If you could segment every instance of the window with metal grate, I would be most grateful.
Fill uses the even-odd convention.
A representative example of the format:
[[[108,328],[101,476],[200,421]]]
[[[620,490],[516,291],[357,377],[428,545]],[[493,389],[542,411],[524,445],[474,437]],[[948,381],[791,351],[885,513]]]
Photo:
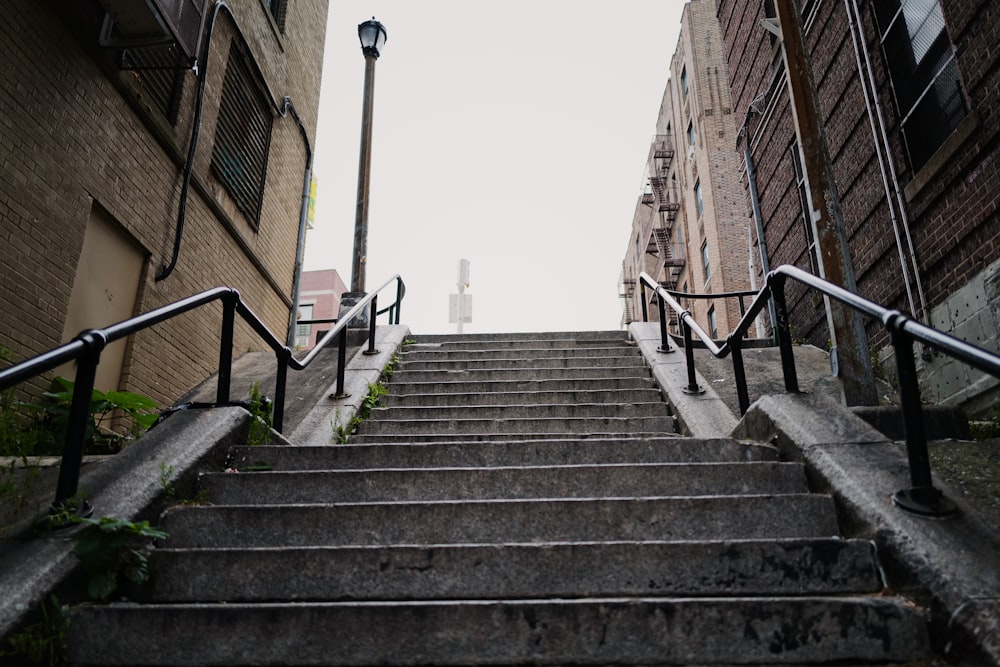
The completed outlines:
[[[234,200],[236,206],[256,230],[259,224],[273,119],[268,101],[255,82],[248,54],[235,40],[231,46],[224,79],[211,165],[213,172]]]
[[[285,22],[288,4],[288,0],[262,0],[273,18],[280,31],[284,34],[285,28]]]
[[[123,49],[120,58],[120,67],[131,75],[131,85],[140,104],[148,110],[158,110],[172,125],[176,122],[179,103],[183,87],[183,75],[188,70],[183,56],[175,45]]]

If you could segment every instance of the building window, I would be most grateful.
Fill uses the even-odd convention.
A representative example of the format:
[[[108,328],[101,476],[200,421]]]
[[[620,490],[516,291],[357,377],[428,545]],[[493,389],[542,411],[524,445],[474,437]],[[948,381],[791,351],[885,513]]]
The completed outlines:
[[[819,275],[816,254],[816,243],[813,231],[805,174],[797,142],[793,140],[790,150],[798,196],[800,204],[800,218],[804,231],[808,259],[810,271],[815,275]]]
[[[297,324],[295,336],[295,346],[299,348],[304,348],[309,346],[312,327],[312,324]],[[313,319],[313,314],[314,304],[301,304],[299,307],[297,321],[308,321]]]
[[[273,18],[280,31],[283,33],[285,29],[285,21],[287,10],[288,0],[261,0]]]
[[[695,182],[694,189],[695,200],[698,218],[701,218],[703,211],[703,201],[700,179]]]
[[[173,125],[176,121],[178,108],[183,87],[184,75],[188,70],[185,64],[184,57],[175,45],[160,47],[130,48],[122,51],[120,57],[121,68],[126,71],[129,83],[139,103],[148,110],[156,110]]]
[[[948,36],[941,7],[937,0],[879,0],[872,3],[879,27],[880,37],[901,122],[903,139],[913,171],[919,170],[965,117],[967,108],[954,48]]]
[[[696,145],[696,139],[694,127],[693,122],[689,122],[687,130],[688,139],[690,148],[694,148]]]
[[[686,97],[688,94],[689,88],[687,72],[686,71],[686,64],[682,69],[680,77],[681,81],[681,87],[684,94]]]
[[[232,197],[237,208],[256,230],[259,223],[273,119],[268,101],[255,83],[249,59],[243,48],[233,41],[223,82],[218,122],[212,156],[212,171]]]
[[[718,332],[716,312],[714,306],[711,306],[708,311],[709,332],[712,339],[718,339]]]
[[[703,276],[706,283],[710,280],[711,272],[707,241],[702,243],[701,248],[701,255],[703,267]]]

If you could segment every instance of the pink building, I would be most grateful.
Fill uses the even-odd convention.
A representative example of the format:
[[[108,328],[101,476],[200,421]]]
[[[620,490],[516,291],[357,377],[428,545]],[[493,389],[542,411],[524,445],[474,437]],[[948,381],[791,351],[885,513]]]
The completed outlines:
[[[297,320],[310,320],[333,319],[338,317],[341,295],[349,290],[335,269],[304,271],[301,278],[300,302]],[[303,324],[296,327],[295,349],[310,350],[325,332],[330,330],[334,324]]]

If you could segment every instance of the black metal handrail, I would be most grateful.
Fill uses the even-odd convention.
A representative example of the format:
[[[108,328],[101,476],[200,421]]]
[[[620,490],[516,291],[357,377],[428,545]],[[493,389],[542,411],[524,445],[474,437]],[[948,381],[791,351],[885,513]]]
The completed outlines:
[[[665,304],[677,313],[682,329],[688,369],[688,392],[700,391],[695,378],[691,331],[695,333],[716,358],[732,355],[736,388],[741,415],[749,408],[749,398],[742,357],[742,341],[757,315],[772,303],[775,311],[775,331],[780,352],[785,390],[797,394],[799,390],[784,290],[786,281],[791,279],[882,323],[888,333],[895,352],[900,403],[902,410],[907,454],[912,487],[894,493],[894,502],[903,509],[928,516],[946,516],[955,512],[955,507],[932,483],[913,346],[916,341],[1000,379],[1000,356],[928,326],[899,311],[886,308],[794,266],[783,265],[768,273],[765,282],[737,326],[720,346],[698,325],[690,311],[684,308],[671,293],[644,272],[639,275],[643,304],[647,285],[656,292],[660,309],[661,353],[671,352],[665,325]],[[644,321],[648,317],[644,306]]]
[[[375,322],[377,315],[389,311],[391,324],[398,324],[402,299],[405,294],[405,284],[397,274],[360,299],[317,344],[305,357],[296,360],[291,349],[282,343],[241,299],[239,292],[234,288],[218,287],[161,307],[102,329],[86,329],[70,342],[0,371],[0,392],[72,361],[77,361],[77,367],[65,443],[55,499],[53,507],[62,507],[77,494],[91,398],[101,352],[109,343],[216,301],[221,301],[223,308],[221,330],[216,405],[230,405],[230,393],[235,315],[239,314],[276,354],[277,366],[275,396],[273,402],[272,424],[275,431],[282,432],[287,369],[304,370],[335,335],[339,341],[337,393],[343,396],[346,359],[348,325],[365,312],[375,313],[368,320],[368,354],[375,354]],[[377,294],[396,282],[396,296],[392,305],[381,312],[377,310]]]

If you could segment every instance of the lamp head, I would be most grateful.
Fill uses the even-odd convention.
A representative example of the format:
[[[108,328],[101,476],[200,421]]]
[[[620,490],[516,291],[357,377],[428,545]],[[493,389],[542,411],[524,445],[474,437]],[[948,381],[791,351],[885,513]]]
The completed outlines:
[[[376,58],[378,58],[387,38],[387,34],[384,26],[373,17],[373,18],[358,25],[358,33],[363,52],[365,56],[372,55]]]

